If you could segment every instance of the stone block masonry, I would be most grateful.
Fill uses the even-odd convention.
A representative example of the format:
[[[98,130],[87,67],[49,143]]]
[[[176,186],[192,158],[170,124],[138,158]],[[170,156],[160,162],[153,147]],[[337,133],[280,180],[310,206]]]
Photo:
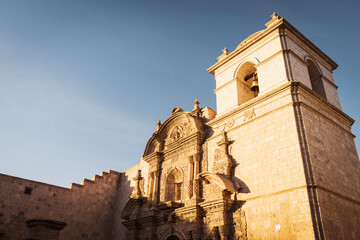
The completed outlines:
[[[25,239],[28,233],[28,229],[26,221],[30,219],[49,219],[64,222],[68,225],[60,232],[59,240],[84,239],[109,239],[111,232],[114,219],[113,212],[115,208],[115,203],[117,195],[117,187],[122,174],[111,170],[94,176],[92,180],[84,179],[81,184],[72,183],[69,189],[15,177],[0,174],[0,227],[1,239]]]

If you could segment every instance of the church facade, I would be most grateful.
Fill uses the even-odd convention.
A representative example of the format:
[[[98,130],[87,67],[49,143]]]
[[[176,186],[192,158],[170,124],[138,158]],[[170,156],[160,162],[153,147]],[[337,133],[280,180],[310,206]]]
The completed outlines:
[[[207,239],[211,240],[280,239],[360,239],[360,164],[351,130],[354,120],[342,112],[332,72],[338,65],[283,18],[274,13],[264,29],[248,37],[230,54],[226,48],[208,70],[216,79],[217,112],[207,107],[202,108],[196,98],[191,112],[175,107],[166,121],[158,123],[154,132],[148,141],[139,164],[121,173],[113,171],[104,172],[89,179],[84,179],[82,184],[73,184],[67,189],[0,174],[0,239],[75,239],[194,240]]]

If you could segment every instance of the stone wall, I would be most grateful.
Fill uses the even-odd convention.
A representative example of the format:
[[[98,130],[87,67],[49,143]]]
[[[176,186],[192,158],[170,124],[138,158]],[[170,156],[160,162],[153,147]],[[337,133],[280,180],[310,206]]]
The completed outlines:
[[[124,171],[120,180],[117,190],[117,198],[116,205],[114,213],[114,219],[112,233],[112,239],[121,240],[126,240],[126,235],[127,229],[122,225],[123,220],[121,217],[122,212],[126,204],[127,203],[135,185],[135,181],[132,179],[136,176],[138,169],[142,169],[141,174],[144,179],[141,184],[141,188],[144,192],[142,193],[145,195],[147,194],[148,174],[148,164],[144,161],[141,160],[140,163]]]
[[[226,129],[229,138],[233,141],[230,147],[230,153],[235,163],[235,177],[241,184],[241,192],[236,198],[242,202],[242,208],[245,214],[247,223],[247,239],[314,239],[312,220],[301,152],[290,84],[286,84],[267,95],[260,96],[243,105],[243,109],[239,108],[237,112],[224,116],[221,120],[215,121],[211,124],[215,130],[213,136],[208,140],[209,150],[209,169],[214,164],[214,151],[217,147],[221,130]],[[276,231],[276,225],[280,225],[280,232]]]
[[[43,183],[0,174],[0,239],[22,240],[27,236],[28,230],[26,221],[30,219],[49,219],[64,222],[68,225],[60,232],[59,240],[102,239],[109,239],[113,223],[115,203],[118,184],[121,174],[111,170],[94,176],[92,180],[86,179],[80,184],[72,184],[69,189]]]
[[[304,103],[302,109],[303,123],[307,138],[308,150],[308,155],[313,173],[314,183],[317,187],[318,196],[324,234],[327,239],[358,239],[360,236],[360,222],[359,218],[360,214],[360,165],[354,141],[354,136],[351,132],[351,128],[352,120],[345,115],[331,109],[327,104],[316,99],[309,94],[304,93],[301,94],[308,97],[302,97]]]

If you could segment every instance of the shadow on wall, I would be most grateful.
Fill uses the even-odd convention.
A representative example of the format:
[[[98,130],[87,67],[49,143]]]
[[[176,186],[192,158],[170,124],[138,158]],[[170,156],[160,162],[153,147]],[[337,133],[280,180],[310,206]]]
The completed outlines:
[[[121,236],[113,239],[145,240],[146,239],[166,240],[177,239],[181,240],[200,239],[218,240],[223,239],[247,239],[247,225],[246,214],[242,207],[246,203],[237,199],[237,190],[227,185],[227,189],[224,189],[223,185],[231,182],[236,186],[243,186],[241,193],[246,193],[250,192],[249,188],[243,182],[236,178],[231,180],[224,175],[219,175],[208,173],[200,174],[198,179],[195,180],[193,197],[187,197],[183,194],[178,195],[176,190],[173,191],[175,196],[163,198],[156,194],[152,197],[143,195],[143,189],[139,183],[142,179],[140,170],[134,179],[136,183],[131,194],[129,194],[130,198],[125,205],[121,214],[122,222],[126,229]],[[176,182],[176,176],[173,180]],[[183,196],[179,199],[177,196]]]

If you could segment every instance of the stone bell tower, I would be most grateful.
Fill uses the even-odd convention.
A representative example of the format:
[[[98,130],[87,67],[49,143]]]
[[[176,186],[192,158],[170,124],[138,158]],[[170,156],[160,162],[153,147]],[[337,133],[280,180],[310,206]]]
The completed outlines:
[[[209,167],[216,164],[216,154],[217,144],[225,130],[232,142],[230,151],[234,165],[234,178],[241,182],[241,192],[237,196],[245,220],[248,239],[360,239],[360,165],[351,130],[354,120],[342,112],[332,72],[338,65],[287,21],[274,13],[264,29],[255,33],[240,43],[231,54],[226,48],[217,59],[219,61],[207,70],[215,76],[216,83],[217,117],[207,124],[213,129],[213,134],[207,141]]]

